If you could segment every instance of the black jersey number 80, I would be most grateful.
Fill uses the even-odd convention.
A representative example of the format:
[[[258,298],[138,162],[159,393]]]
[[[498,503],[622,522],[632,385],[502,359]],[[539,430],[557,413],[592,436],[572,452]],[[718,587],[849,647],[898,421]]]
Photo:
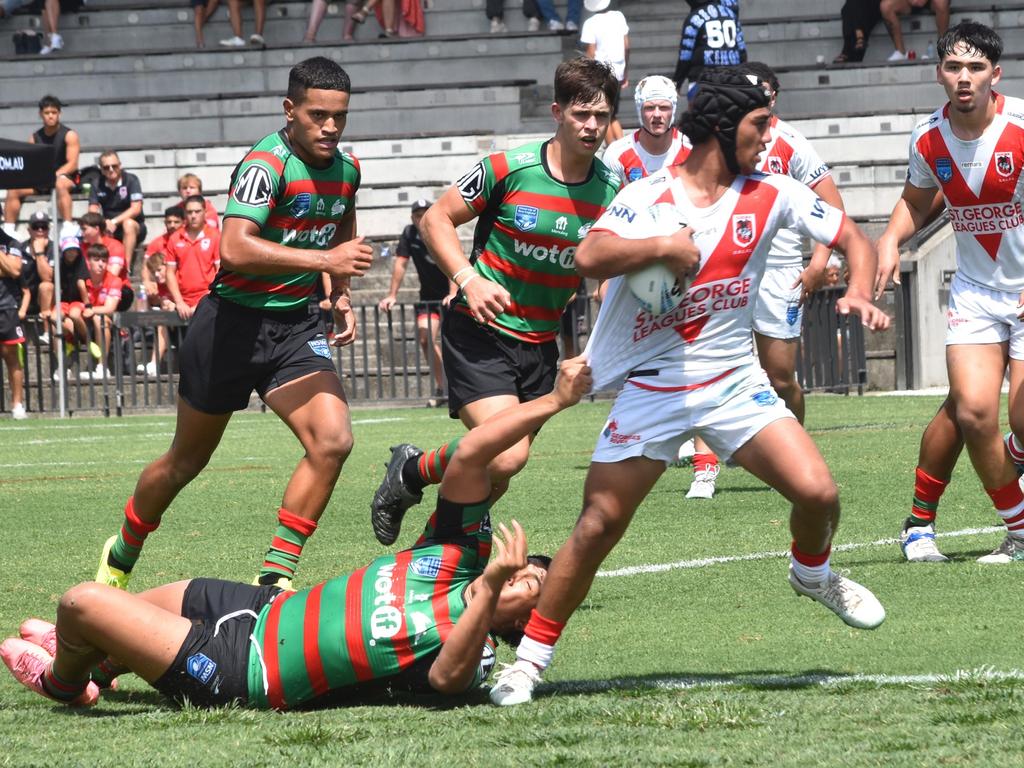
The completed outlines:
[[[734,47],[737,39],[736,21],[729,19],[723,20],[709,20],[704,27],[706,35],[708,48]]]

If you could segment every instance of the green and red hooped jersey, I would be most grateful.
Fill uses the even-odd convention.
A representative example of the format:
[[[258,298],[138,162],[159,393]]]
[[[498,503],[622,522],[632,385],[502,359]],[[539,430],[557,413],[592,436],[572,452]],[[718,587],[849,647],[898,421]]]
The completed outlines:
[[[417,543],[410,549],[377,558],[363,568],[299,592],[282,594],[262,609],[253,632],[248,665],[249,704],[254,707],[280,709],[315,707],[347,687],[396,677],[434,659],[466,608],[465,590],[483,571],[491,550],[490,502],[471,505],[454,504],[439,497],[437,508]],[[493,667],[495,643],[488,637],[474,684],[482,682]]]
[[[336,150],[332,165],[323,169],[310,167],[294,154],[283,129],[263,138],[253,146],[232,173],[231,188],[224,218],[235,216],[254,221],[260,228],[259,236],[268,241],[296,248],[326,250],[334,239],[342,218],[355,207],[355,195],[360,183],[360,168],[355,156]],[[219,296],[249,307],[283,311],[306,306],[320,279],[320,272],[307,272],[253,275],[221,268],[210,288]]]
[[[474,236],[472,261],[478,274],[504,287],[511,294],[511,306],[493,321],[492,326],[501,333],[528,342],[539,343],[555,339],[564,308],[575,295],[581,280],[573,265],[577,246],[614,197],[619,187],[619,179],[596,158],[585,181],[569,185],[554,178],[546,166],[546,142],[537,142],[485,157],[456,183],[465,203],[479,216]],[[460,295],[455,308],[468,311],[464,297]]]

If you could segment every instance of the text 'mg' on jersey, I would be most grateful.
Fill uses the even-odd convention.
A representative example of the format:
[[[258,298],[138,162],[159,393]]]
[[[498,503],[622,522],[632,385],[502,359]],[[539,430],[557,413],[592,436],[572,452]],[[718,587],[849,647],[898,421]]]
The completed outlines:
[[[479,217],[474,236],[473,261],[477,273],[503,287],[511,294],[511,305],[491,323],[499,332],[524,341],[538,343],[555,339],[563,310],[575,295],[581,279],[574,269],[575,249],[619,189],[618,179],[596,158],[586,180],[571,185],[554,179],[547,167],[545,152],[547,142],[538,142],[485,157],[456,183],[466,203]],[[468,311],[464,296],[459,295],[456,310]]]
[[[343,217],[354,209],[356,192],[360,182],[359,164],[355,157],[336,149],[332,164],[324,169],[311,168],[293,153],[283,129],[265,137],[253,146],[233,172],[225,218],[240,217],[254,222],[260,227],[259,238],[293,248],[325,250],[332,246]],[[274,310],[288,310],[306,306],[320,278],[320,272],[306,272],[253,275],[221,268],[211,287],[212,291],[224,298],[246,306]]]

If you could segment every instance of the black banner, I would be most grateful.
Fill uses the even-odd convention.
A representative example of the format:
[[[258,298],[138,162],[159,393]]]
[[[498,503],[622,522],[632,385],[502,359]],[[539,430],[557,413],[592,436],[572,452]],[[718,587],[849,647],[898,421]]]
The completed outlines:
[[[54,186],[55,154],[54,147],[4,139],[0,138],[0,189],[37,188],[50,188]]]

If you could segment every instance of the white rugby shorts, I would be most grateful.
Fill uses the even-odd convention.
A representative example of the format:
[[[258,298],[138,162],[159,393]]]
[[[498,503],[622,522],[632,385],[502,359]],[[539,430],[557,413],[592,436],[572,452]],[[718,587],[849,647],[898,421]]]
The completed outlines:
[[[728,461],[734,453],[770,423],[783,418],[795,418],[772,388],[764,371],[756,365],[746,364],[720,379],[695,389],[682,391],[677,388],[648,389],[649,376],[642,384],[628,379],[617,396],[608,419],[599,436],[592,458],[594,463],[613,463],[640,456],[669,463],[676,460],[680,446],[698,433],[722,461]]]
[[[1001,291],[980,285],[964,278],[957,272],[951,281],[947,313],[947,326],[946,345],[984,344],[1009,342],[1009,355],[1012,359],[1024,360],[1024,322],[1018,319],[1020,294],[1016,292]]]
[[[803,308],[800,302],[802,287],[793,288],[793,283],[797,281],[802,271],[801,266],[769,266],[766,270],[759,287],[753,314],[753,328],[758,334],[777,339],[791,339],[801,336]]]

